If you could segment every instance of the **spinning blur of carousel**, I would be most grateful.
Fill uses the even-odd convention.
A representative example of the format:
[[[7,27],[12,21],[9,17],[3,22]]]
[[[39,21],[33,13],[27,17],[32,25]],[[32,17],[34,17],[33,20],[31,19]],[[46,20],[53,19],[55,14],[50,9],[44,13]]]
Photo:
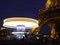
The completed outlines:
[[[43,42],[50,42],[51,44],[52,40],[54,42],[59,42],[60,40],[60,0],[46,0],[46,2],[45,7],[39,10],[39,12],[40,18],[39,16],[38,20],[30,18],[22,17],[17,17],[7,18],[3,20],[3,27],[0,28],[0,34],[1,32],[0,36],[1,40],[31,40],[29,41],[33,40],[34,41],[38,41],[36,40]],[[51,34],[47,35],[40,34],[41,29],[47,24],[50,28],[50,33]]]

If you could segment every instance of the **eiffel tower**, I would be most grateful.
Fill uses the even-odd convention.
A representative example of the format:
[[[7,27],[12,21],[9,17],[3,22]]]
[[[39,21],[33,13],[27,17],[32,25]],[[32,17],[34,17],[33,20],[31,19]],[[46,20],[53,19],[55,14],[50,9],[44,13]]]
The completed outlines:
[[[51,38],[57,37],[55,36],[58,35],[60,36],[60,0],[46,0],[46,2],[45,7],[39,10],[39,14],[40,16],[38,20],[39,20],[39,25],[40,25],[38,29],[39,30],[35,30],[35,34],[36,32],[40,32],[40,31],[46,23],[47,25],[48,23],[49,28],[50,26],[51,33],[50,34]]]

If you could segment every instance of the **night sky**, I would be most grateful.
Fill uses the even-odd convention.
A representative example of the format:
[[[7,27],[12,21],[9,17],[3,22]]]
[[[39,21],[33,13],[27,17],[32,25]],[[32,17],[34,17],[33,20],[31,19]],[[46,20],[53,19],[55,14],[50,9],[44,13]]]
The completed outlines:
[[[37,19],[39,18],[39,14],[38,13],[39,9],[43,8],[45,5],[45,1],[47,0],[0,0],[0,27],[1,27],[3,23],[3,19],[10,17],[16,17],[17,15],[17,17],[21,16],[26,17]],[[46,28],[49,26],[45,26],[42,30],[41,33],[45,34],[49,34],[49,28]]]

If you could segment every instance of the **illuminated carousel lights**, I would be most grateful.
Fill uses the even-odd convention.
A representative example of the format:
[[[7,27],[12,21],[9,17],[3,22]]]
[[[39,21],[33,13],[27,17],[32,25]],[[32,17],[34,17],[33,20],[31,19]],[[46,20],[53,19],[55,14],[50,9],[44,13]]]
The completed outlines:
[[[38,23],[39,23],[37,20],[29,18],[21,17],[14,17],[12,18],[8,18],[4,19],[3,26],[9,28],[15,28],[19,25],[24,25],[26,27],[36,27],[34,28],[38,27]]]
[[[35,28],[39,27],[38,23],[39,24],[38,20],[30,18],[20,17],[11,17],[13,18],[8,18],[4,19],[3,24],[4,27],[9,28],[13,28],[17,30],[12,30],[14,31],[10,33],[13,34],[16,38],[21,39],[26,36],[25,35],[25,34],[29,34],[31,29],[31,31],[34,31]],[[26,31],[27,30],[29,31]]]

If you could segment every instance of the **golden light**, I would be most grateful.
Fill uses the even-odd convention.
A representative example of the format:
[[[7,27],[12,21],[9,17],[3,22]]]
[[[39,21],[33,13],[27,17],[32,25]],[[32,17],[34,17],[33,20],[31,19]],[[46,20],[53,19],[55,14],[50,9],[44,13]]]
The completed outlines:
[[[30,18],[20,17],[11,17],[13,18],[8,18],[4,19],[3,24],[4,27],[11,28],[15,28],[19,25],[23,25],[27,28],[35,29],[35,28],[39,27],[38,23],[39,24],[38,20]]]
[[[12,34],[23,34],[27,32],[25,32],[12,32]]]
[[[46,4],[46,8],[49,8],[50,7],[52,3],[51,4],[51,0],[47,0]]]
[[[6,28],[1,27],[0,30],[4,30]]]

